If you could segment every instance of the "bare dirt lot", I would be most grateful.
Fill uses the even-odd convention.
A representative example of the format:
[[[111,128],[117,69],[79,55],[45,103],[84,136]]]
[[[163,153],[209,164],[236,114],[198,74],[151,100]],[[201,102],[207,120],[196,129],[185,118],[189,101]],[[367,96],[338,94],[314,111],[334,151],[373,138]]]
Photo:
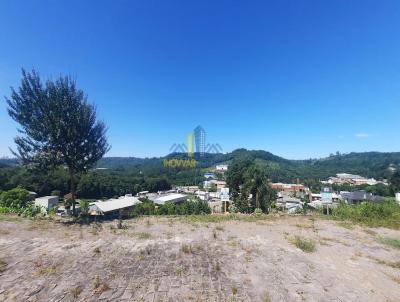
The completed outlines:
[[[211,222],[206,219],[151,217],[124,221],[125,229],[116,229],[116,222],[104,222],[100,224],[82,225],[76,224],[68,225],[46,220],[31,220],[2,215],[0,219],[0,301],[347,301],[400,301],[400,250],[379,242],[380,237],[400,238],[400,231],[385,229],[373,229],[309,217],[271,217],[251,222],[238,220]],[[292,244],[295,235],[315,241],[315,250],[306,252]]]

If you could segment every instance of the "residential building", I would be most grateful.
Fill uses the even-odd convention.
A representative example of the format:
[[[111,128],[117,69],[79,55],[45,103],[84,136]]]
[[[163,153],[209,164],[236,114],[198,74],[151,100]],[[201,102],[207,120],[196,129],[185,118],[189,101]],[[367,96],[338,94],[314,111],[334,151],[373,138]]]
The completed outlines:
[[[218,191],[226,187],[226,183],[225,181],[215,180],[206,180],[208,181],[204,181],[203,186],[205,188],[209,188],[213,185],[216,185]]]
[[[224,164],[220,164],[222,165],[216,165],[216,171],[219,172],[226,172],[228,169],[228,165]]]
[[[340,192],[340,194],[345,201],[349,204],[355,204],[366,201],[377,202],[381,202],[385,200],[385,198],[380,196],[376,196],[371,193],[368,193],[364,190],[358,190],[360,191],[348,192],[343,192],[345,191]]]
[[[204,178],[209,179],[215,179],[215,174],[211,172],[208,172],[204,174]]]
[[[321,181],[322,183],[331,184],[342,184],[361,185],[365,185],[363,184],[372,185],[381,184],[388,185],[387,181],[383,180],[384,181],[378,181],[373,178],[366,178],[362,176],[358,175],[351,174],[345,173],[337,173],[335,177],[331,177],[326,181]]]
[[[277,198],[277,200],[276,205],[279,209],[284,210],[288,213],[292,214],[297,212],[301,210],[303,208],[303,204],[301,200],[298,198],[293,197],[285,195]]]
[[[188,197],[187,195],[176,193],[172,193],[174,194],[168,194],[155,197],[150,197],[151,200],[156,204],[163,205],[166,203],[180,203],[185,201]]]

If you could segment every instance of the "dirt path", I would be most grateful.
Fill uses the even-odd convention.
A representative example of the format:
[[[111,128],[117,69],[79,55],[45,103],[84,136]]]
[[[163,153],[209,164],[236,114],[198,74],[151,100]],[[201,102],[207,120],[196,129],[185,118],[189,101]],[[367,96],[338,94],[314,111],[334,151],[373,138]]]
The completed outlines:
[[[219,223],[187,221],[176,218],[162,218],[156,217],[125,221],[126,230],[115,230],[115,222],[86,226],[73,225],[69,226],[47,221],[33,221],[7,216],[0,216],[0,301],[326,301],[400,301],[400,250],[380,244],[377,239],[380,235],[400,239],[400,231],[381,229],[370,229],[348,225],[339,226],[336,222],[302,217],[285,217],[263,220],[255,222],[229,221]],[[294,235],[314,240],[317,249],[307,254],[289,242]]]

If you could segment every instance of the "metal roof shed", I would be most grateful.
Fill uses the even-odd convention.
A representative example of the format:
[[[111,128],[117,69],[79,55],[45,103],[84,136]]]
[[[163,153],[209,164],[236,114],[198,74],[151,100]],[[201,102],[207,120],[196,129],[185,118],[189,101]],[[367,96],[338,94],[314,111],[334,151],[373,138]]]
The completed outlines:
[[[134,197],[121,197],[123,198],[114,199],[110,199],[104,202],[100,201],[91,204],[90,209],[90,213],[93,215],[104,215],[130,208],[139,203],[141,203],[138,198]]]

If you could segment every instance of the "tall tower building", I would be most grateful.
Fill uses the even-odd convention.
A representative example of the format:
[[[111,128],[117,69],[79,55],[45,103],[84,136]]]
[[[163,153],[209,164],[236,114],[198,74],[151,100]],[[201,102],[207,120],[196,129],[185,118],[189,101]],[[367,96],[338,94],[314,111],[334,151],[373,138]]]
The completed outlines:
[[[206,144],[205,146],[206,139],[206,135],[205,131],[201,126],[197,126],[194,130],[194,134],[196,151],[198,153],[202,156],[204,156]]]

